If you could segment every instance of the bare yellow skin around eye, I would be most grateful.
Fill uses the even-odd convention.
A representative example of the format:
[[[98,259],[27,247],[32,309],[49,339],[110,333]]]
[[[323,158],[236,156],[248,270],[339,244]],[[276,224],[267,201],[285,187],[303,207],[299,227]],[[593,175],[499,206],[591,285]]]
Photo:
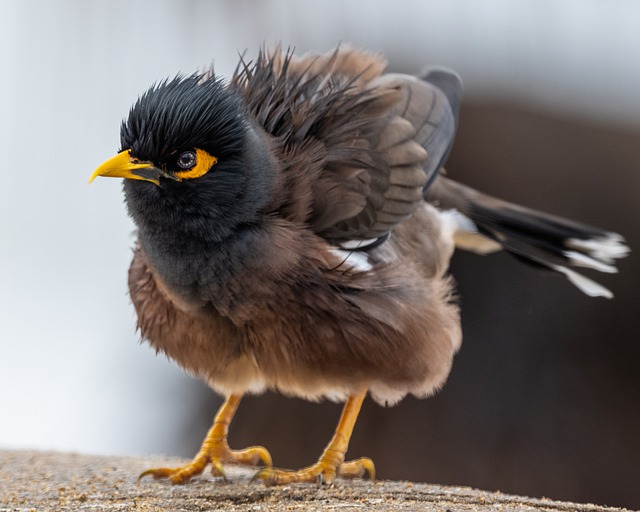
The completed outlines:
[[[179,180],[186,179],[192,179],[200,177],[207,173],[211,168],[211,167],[217,163],[217,158],[211,155],[207,151],[196,148],[196,164],[193,168],[186,170],[173,173]]]

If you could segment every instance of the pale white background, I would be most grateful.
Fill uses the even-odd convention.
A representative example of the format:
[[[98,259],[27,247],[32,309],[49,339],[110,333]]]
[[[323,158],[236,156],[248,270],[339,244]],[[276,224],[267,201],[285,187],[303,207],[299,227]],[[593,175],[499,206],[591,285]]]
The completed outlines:
[[[327,50],[342,40],[386,52],[392,63],[440,63],[456,68],[464,77],[469,95],[510,97],[552,110],[560,108],[585,117],[603,116],[623,123],[640,124],[640,3],[635,0],[563,0],[311,1],[142,1],[86,0],[44,1],[2,0],[0,10],[0,447],[30,447],[103,453],[138,454],[166,452],[168,442],[190,412],[189,390],[198,385],[148,347],[138,344],[133,311],[126,293],[126,273],[131,253],[133,225],[125,214],[118,180],[99,180],[89,187],[85,182],[94,168],[118,149],[119,123],[138,94],[156,80],[181,71],[188,73],[214,62],[218,72],[228,75],[234,68],[238,53],[248,49],[251,56],[262,41],[282,41],[303,51],[312,48]]]

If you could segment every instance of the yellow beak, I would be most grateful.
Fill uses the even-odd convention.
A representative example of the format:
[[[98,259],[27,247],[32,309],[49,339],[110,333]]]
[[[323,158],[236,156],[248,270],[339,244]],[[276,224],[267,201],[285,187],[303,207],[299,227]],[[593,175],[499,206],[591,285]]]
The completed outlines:
[[[159,176],[166,174],[153,166],[152,162],[143,162],[135,161],[130,155],[130,150],[125,150],[105,162],[94,171],[89,180],[90,184],[97,176],[110,177],[119,177],[129,179],[149,181],[159,186]]]

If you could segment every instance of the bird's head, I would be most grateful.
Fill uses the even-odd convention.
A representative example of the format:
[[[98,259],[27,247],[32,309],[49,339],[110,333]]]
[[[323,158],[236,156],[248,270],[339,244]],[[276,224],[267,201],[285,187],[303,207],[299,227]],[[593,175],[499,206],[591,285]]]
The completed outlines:
[[[141,228],[146,224],[165,224],[176,217],[176,210],[186,213],[190,218],[224,220],[220,228],[229,227],[241,222],[251,222],[256,213],[266,203],[272,172],[272,164],[265,136],[253,126],[244,104],[239,94],[211,75],[181,76],[155,84],[137,100],[121,128],[121,148],[119,153],[99,166],[90,178],[90,182],[99,176],[125,178],[124,190],[130,214]]]

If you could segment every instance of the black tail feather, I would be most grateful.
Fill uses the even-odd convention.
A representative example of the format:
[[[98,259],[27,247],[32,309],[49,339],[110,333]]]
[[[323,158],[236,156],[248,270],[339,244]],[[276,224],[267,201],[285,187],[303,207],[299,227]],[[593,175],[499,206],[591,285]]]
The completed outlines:
[[[618,271],[614,266],[615,260],[626,256],[629,251],[621,235],[567,219],[509,203],[484,194],[445,178],[439,178],[426,198],[444,209],[455,208],[472,221],[476,234],[496,242],[496,249],[501,248],[525,262],[562,273],[575,285],[588,295],[610,297],[611,293],[607,289],[574,271],[571,267],[582,267],[610,273]],[[466,243],[464,247],[473,250],[473,245]]]

